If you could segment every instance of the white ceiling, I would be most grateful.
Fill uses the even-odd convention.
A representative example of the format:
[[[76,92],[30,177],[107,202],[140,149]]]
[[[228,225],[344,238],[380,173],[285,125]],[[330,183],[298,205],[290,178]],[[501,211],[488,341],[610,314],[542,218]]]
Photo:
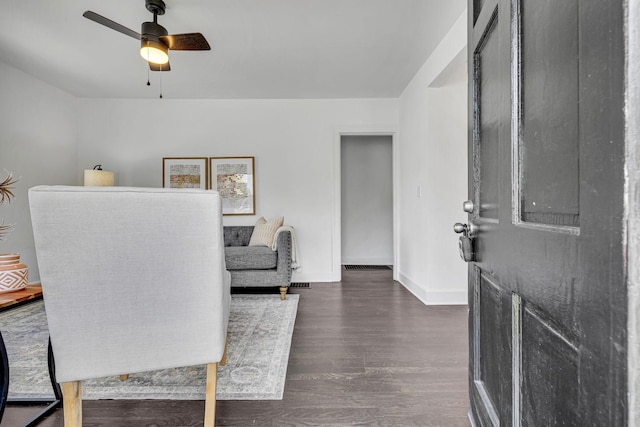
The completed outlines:
[[[139,55],[139,42],[82,17],[84,11],[91,10],[139,33],[141,22],[153,20],[142,0],[0,0],[0,60],[10,65],[79,97],[116,98],[157,98],[161,73],[164,98],[351,98],[398,97],[466,6],[466,0],[165,0],[168,11],[157,19],[171,34],[201,32],[212,46],[212,51],[198,52],[170,51],[172,72],[151,73],[151,86],[147,87],[147,64]]]

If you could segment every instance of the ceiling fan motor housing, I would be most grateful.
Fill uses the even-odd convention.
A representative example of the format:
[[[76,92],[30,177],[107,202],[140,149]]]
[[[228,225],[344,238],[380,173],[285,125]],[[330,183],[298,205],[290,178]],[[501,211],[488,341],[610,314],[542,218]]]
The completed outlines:
[[[162,36],[168,35],[168,31],[164,27],[159,24],[155,22],[142,22],[141,33],[144,37],[152,38],[154,37],[157,39]]]
[[[168,35],[167,29],[155,22],[145,22],[142,24],[141,37],[141,56],[150,63],[159,64],[165,64],[169,61],[168,54],[168,47],[160,37]]]

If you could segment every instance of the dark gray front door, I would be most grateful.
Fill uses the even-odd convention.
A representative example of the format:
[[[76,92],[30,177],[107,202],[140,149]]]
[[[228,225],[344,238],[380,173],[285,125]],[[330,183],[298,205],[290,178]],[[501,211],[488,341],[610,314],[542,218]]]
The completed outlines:
[[[470,395],[471,415],[477,426],[621,426],[626,424],[626,352],[627,299],[623,257],[624,121],[624,13],[623,0],[469,0],[470,160],[470,198],[475,204],[469,219],[474,239],[475,261],[469,264]]]

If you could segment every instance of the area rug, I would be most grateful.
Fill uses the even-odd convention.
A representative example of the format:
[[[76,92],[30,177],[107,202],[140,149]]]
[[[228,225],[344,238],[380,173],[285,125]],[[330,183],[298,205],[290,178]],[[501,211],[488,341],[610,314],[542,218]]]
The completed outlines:
[[[291,294],[282,302],[278,295],[232,295],[229,325],[228,358],[226,366],[218,366],[217,400],[282,400],[292,334],[296,316],[299,295]],[[38,301],[21,307],[0,313],[0,328],[7,348],[10,370],[9,398],[45,398],[53,396],[47,370],[47,351],[48,333],[43,301]],[[205,396],[206,366],[191,367],[132,374],[127,381],[120,381],[118,377],[83,381],[83,398],[88,400],[107,399],[148,399],[203,400]]]

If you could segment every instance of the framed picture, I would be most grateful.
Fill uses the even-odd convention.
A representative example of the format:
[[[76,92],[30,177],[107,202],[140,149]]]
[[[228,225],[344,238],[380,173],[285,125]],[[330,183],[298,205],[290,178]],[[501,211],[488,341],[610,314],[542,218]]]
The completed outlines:
[[[179,158],[168,157],[163,159],[163,187],[168,188],[193,188],[208,189],[209,179],[208,158],[197,158],[195,157]]]
[[[254,157],[210,157],[210,166],[212,183],[210,188],[218,191],[222,199],[223,215],[255,215],[255,193],[254,170]]]

